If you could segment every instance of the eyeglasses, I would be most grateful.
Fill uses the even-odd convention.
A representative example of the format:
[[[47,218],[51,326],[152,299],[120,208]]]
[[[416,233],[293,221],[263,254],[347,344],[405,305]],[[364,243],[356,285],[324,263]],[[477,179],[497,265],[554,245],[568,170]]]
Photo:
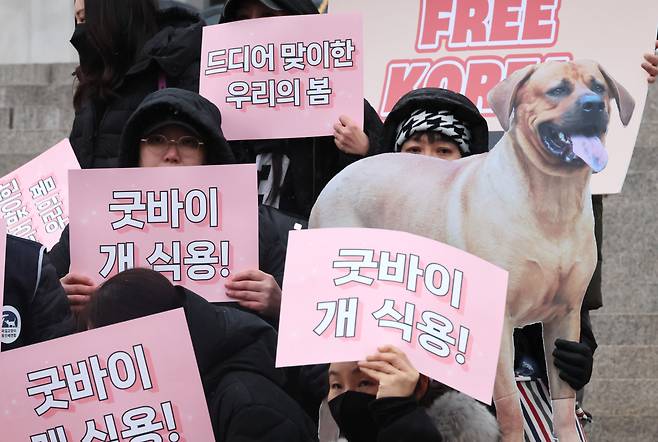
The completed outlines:
[[[177,140],[169,139],[165,136],[161,134],[154,134],[140,140],[146,147],[155,152],[159,153],[163,153],[168,149],[170,144],[175,144],[181,153],[192,153],[197,151],[205,144],[199,141],[195,136],[182,136]]]

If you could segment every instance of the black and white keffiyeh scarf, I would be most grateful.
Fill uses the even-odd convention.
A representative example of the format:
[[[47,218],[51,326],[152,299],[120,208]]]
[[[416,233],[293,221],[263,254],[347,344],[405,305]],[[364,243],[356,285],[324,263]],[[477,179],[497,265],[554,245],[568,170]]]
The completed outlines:
[[[410,117],[399,125],[396,140],[395,151],[400,151],[402,145],[416,133],[421,132],[436,132],[441,134],[455,142],[461,151],[462,155],[470,153],[469,145],[471,140],[471,134],[469,129],[449,111],[428,111],[419,109],[413,112]]]

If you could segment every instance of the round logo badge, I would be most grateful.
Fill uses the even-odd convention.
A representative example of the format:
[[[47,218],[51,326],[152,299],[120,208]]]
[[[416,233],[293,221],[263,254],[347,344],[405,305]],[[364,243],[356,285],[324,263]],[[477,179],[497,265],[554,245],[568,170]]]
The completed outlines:
[[[19,313],[15,307],[7,305],[2,307],[2,325],[0,341],[5,344],[10,344],[16,341],[20,335],[21,327],[21,318]]]

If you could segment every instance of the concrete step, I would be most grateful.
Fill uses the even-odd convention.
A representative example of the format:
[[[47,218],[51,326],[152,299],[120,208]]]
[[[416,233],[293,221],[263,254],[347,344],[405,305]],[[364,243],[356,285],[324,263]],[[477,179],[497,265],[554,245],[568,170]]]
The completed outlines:
[[[5,154],[37,154],[42,152],[68,136],[70,133],[70,130],[28,130],[22,131],[14,130],[0,131],[0,153]]]
[[[12,121],[13,117],[13,110],[9,108],[0,108],[0,130],[7,130],[11,128]]]
[[[52,106],[64,108],[71,108],[74,90],[72,84],[70,85],[25,86],[27,85],[9,86],[0,86],[0,107],[5,108],[27,105],[37,105]]]
[[[0,130],[6,129],[17,130],[70,130],[74,117],[74,112],[72,109],[53,106],[35,105],[23,105],[7,109],[0,109]],[[9,127],[4,126],[3,113],[11,113],[11,119]]]
[[[585,395],[585,408],[596,417],[609,416],[658,416],[658,379],[641,379],[608,378],[604,379],[592,379],[586,388]]]
[[[658,416],[647,417],[627,416],[594,416],[594,422],[585,428],[591,442],[655,442],[658,438]]]
[[[4,176],[30,161],[38,155],[38,153],[32,153],[30,154],[0,154],[0,177]]]
[[[601,310],[602,313],[611,314],[631,314],[635,313],[642,314],[652,313],[654,314],[658,313],[658,282],[642,283],[635,284],[631,287],[618,279],[609,278],[608,280],[604,280],[603,291],[604,295],[604,306]],[[604,275],[609,275],[606,271],[607,267],[604,265]]]
[[[59,64],[14,64],[0,65],[0,86],[24,85],[35,86],[42,86],[52,84],[68,85],[72,84],[72,79],[71,74],[75,68],[75,64],[69,64],[61,63]]]
[[[658,314],[654,313],[640,314],[617,314],[599,313],[595,311],[591,315],[594,332],[599,345],[648,345],[653,346],[658,345]]]
[[[625,345],[619,346],[601,345],[596,349],[593,378],[597,379],[618,378],[616,377],[631,379],[658,379],[658,346]]]

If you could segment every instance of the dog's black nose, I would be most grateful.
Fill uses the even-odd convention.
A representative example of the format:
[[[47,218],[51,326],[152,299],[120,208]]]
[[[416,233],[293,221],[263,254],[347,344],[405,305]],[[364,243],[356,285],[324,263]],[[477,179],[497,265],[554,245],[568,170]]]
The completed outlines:
[[[588,94],[580,97],[577,102],[577,105],[580,111],[587,114],[594,114],[603,112],[605,109],[605,105],[603,99],[598,95],[592,94]]]

